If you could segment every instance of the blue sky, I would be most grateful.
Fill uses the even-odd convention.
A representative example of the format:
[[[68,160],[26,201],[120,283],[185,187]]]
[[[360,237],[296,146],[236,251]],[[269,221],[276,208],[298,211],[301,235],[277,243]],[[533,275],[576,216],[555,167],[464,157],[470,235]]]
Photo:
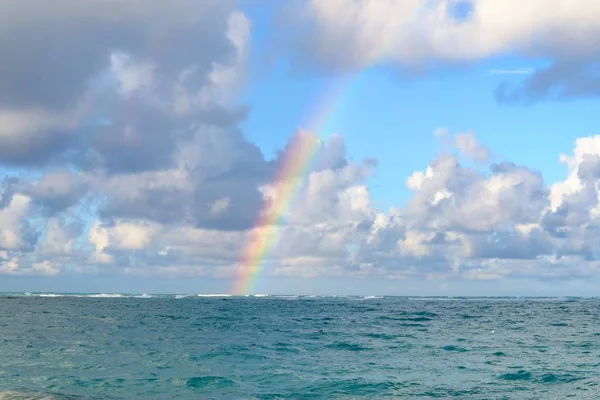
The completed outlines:
[[[293,72],[286,57],[270,60],[275,32],[272,20],[276,15],[276,4],[265,5],[248,4],[245,8],[255,27],[252,44],[254,53],[249,65],[251,77],[242,98],[252,109],[242,126],[247,137],[258,144],[267,156],[283,146],[298,128],[305,128],[316,105],[329,95],[334,82],[344,79],[352,82],[339,100],[345,111],[335,114],[324,135],[338,133],[343,135],[351,158],[375,157],[381,168],[367,183],[378,207],[385,208],[404,202],[409,194],[402,181],[434,156],[439,148],[432,131],[440,127],[455,132],[474,131],[484,144],[494,150],[494,162],[509,160],[542,171],[548,184],[565,179],[568,171],[559,163],[559,155],[572,147],[576,138],[593,134],[598,127],[592,117],[598,99],[586,98],[563,101],[542,100],[530,105],[500,104],[494,95],[497,88],[502,83],[518,83],[548,62],[543,59],[528,59],[510,54],[492,57],[463,67],[442,67],[432,73],[410,78],[399,76],[393,67],[376,65],[342,76],[299,76]],[[524,71],[514,75],[505,71]]]
[[[3,180],[0,192],[0,291],[228,292],[247,268],[258,268],[257,280],[248,284],[253,292],[385,294],[593,294],[600,269],[600,218],[600,142],[596,110],[599,95],[600,6],[588,1],[534,0],[524,5],[514,0],[369,1],[365,0],[255,1],[123,3],[112,8],[100,1],[89,7],[75,7],[76,0],[65,0],[55,7],[28,8],[14,0],[0,4],[0,15],[9,15],[0,35],[0,58],[8,61],[0,71],[0,165]],[[251,266],[242,256],[253,244],[251,238],[267,234],[256,223],[286,191],[298,186],[298,195],[264,257]],[[317,136],[329,157],[302,175],[281,177],[277,170],[293,155],[293,143]],[[25,28],[13,21],[32,20]]]

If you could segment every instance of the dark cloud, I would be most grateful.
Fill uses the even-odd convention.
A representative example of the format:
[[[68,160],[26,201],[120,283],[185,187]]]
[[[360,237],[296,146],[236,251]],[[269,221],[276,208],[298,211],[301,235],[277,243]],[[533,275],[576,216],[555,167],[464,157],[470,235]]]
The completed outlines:
[[[229,177],[219,177],[202,183],[197,186],[194,193],[192,202],[193,206],[192,217],[194,226],[212,229],[239,230],[248,229],[254,226],[259,215],[264,206],[264,199],[258,189],[259,185],[269,183],[266,167],[261,173],[249,175],[247,171],[232,171]],[[222,199],[226,199],[226,206],[222,212],[215,212],[214,204]]]
[[[190,212],[188,199],[183,191],[173,188],[153,188],[149,185],[138,189],[138,195],[133,199],[125,197],[113,196],[109,195],[99,210],[99,216],[106,221],[113,221],[118,218],[145,219],[165,224],[175,224],[185,222],[189,219]]]
[[[11,176],[5,176],[0,186],[0,209],[4,209],[12,203],[13,195],[18,191],[17,186],[20,181],[19,178]]]
[[[535,71],[532,76],[515,85],[506,83],[499,85],[495,94],[498,101],[503,104],[531,104],[540,100],[564,100],[576,98],[586,98],[600,96],[600,60],[596,58],[591,59],[557,60],[550,66]]]
[[[179,175],[167,181],[156,182],[157,176],[152,174],[140,175],[132,182],[128,180],[118,181],[119,176],[115,176],[115,186],[108,189],[108,197],[100,212],[103,218],[133,218],[148,219],[165,224],[189,223],[200,228],[234,230],[246,229],[252,226],[264,204],[263,196],[259,191],[259,187],[272,182],[275,163],[265,160],[259,148],[245,140],[241,131],[234,129],[213,129],[201,126],[184,145],[180,153],[178,162],[183,165]],[[125,195],[133,182],[136,186],[134,196]],[[221,206],[214,206],[216,202],[221,202]]]
[[[180,68],[194,65],[203,76],[213,61],[226,61],[232,46],[222,32],[226,29],[228,13],[233,10],[233,1],[197,1],[185,0],[174,2],[161,0],[149,2],[136,0],[127,2],[109,2],[94,0],[83,3],[75,0],[59,0],[49,3],[30,0],[7,0],[0,3],[0,57],[3,61],[0,65],[0,107],[59,109],[75,106],[83,96],[90,80],[104,69],[112,51],[123,51],[143,60],[152,59],[160,65],[161,73],[168,75],[178,74]]]
[[[23,183],[20,189],[21,193],[25,194],[31,198],[33,203],[41,207],[42,212],[46,217],[54,215],[63,211],[76,204],[81,198],[87,194],[90,187],[89,182],[81,176],[69,171],[58,171],[45,174],[39,181]]]
[[[25,166],[40,167],[44,166],[54,157],[66,151],[73,143],[74,138],[72,128],[53,126],[50,124],[46,125],[42,120],[38,126],[32,127],[35,131],[23,132],[17,128],[11,129],[10,124],[3,127],[6,134],[0,137],[0,163],[9,166],[21,167]],[[36,124],[37,115],[22,115],[18,118],[29,119],[28,123]]]
[[[119,2],[87,1],[84,7],[78,0],[60,0],[52,3],[8,0],[0,3],[0,59],[4,60],[0,65],[0,163],[19,166],[42,166],[50,161],[71,162],[84,166],[102,167],[112,172],[140,171],[162,167],[169,164],[177,136],[190,119],[175,118],[167,103],[175,98],[174,86],[185,88],[184,94],[189,96],[212,84],[209,73],[218,65],[226,65],[235,60],[237,49],[226,33],[234,7],[233,1],[210,2],[185,0],[174,3],[161,0],[150,3],[143,1]],[[166,104],[159,105],[151,98],[144,99],[118,95],[119,85],[134,85],[139,73],[148,73],[156,85],[154,94]],[[201,111],[194,110],[193,119],[206,119],[205,123],[230,124],[239,121],[239,113],[224,112],[214,105]],[[183,73],[193,78],[180,80]],[[142,65],[147,71],[135,71]]]
[[[176,147],[176,139],[187,133],[182,123],[173,119],[170,115],[159,109],[154,108],[145,102],[139,101],[129,101],[120,105],[110,119],[109,125],[96,130],[92,135],[89,151],[91,157],[87,160],[90,167],[99,167],[106,170],[108,174],[153,170],[173,166],[172,154]]]
[[[470,251],[469,256],[473,258],[490,259],[514,259],[519,260],[534,259],[539,256],[553,254],[555,249],[544,231],[536,229],[525,236],[516,232],[497,232],[480,235],[471,235],[468,240]]]

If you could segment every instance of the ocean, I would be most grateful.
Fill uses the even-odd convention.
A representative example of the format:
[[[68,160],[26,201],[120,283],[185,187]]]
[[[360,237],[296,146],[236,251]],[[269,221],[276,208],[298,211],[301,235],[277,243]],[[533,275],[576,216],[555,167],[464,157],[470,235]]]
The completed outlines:
[[[448,399],[600,399],[600,299],[556,298],[450,298],[263,296],[104,295],[0,294],[0,399]]]

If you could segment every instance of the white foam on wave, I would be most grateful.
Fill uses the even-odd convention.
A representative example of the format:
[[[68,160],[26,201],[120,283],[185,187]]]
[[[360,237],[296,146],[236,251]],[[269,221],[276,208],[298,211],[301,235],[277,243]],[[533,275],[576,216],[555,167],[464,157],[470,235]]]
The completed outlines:
[[[35,293],[27,292],[22,294],[25,297],[33,297],[56,298],[62,297],[77,298],[104,298],[111,299],[115,298],[134,299],[148,299],[157,297],[151,294],[146,293],[140,294],[116,293],[50,293]]]
[[[28,392],[25,392],[6,390],[8,391],[0,391],[0,400],[55,400],[71,398],[71,399],[74,397],[68,397],[59,395],[55,395],[46,393]]]
[[[449,301],[456,300],[456,299],[444,297],[409,297],[408,300],[413,301]]]
[[[24,294],[27,297],[33,297],[56,298],[63,297],[86,298],[118,298],[133,297],[126,295],[117,293],[109,294],[102,293],[98,294],[81,294],[59,293],[32,293],[28,292]],[[149,297],[149,295],[136,296],[139,297]]]

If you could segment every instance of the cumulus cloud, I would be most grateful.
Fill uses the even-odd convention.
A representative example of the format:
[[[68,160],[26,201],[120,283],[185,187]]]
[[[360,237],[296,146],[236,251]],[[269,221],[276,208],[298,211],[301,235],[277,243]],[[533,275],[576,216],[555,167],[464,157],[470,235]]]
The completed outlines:
[[[66,170],[58,170],[46,173],[38,180],[24,182],[20,187],[21,192],[29,196],[36,205],[40,206],[46,215],[52,215],[65,210],[74,205],[84,196],[87,194],[89,187],[89,178]]]
[[[240,265],[241,253],[251,235],[273,235],[277,243],[264,262],[270,266],[269,273],[285,277],[346,276],[392,278],[424,277],[435,278],[498,279],[504,277],[530,277],[555,278],[588,276],[598,269],[597,226],[599,205],[600,138],[594,137],[578,139],[572,156],[560,156],[570,172],[566,181],[547,186],[539,172],[510,162],[488,164],[487,171],[465,165],[461,159],[485,161],[489,156],[476,157],[483,146],[472,133],[452,135],[438,130],[436,135],[456,151],[443,151],[422,171],[417,171],[405,180],[412,194],[405,205],[384,212],[373,208],[367,184],[368,177],[374,172],[375,164],[369,160],[358,163],[347,160],[339,135],[320,143],[324,154],[301,183],[292,207],[278,226],[232,227],[212,225],[195,219],[193,207],[202,207],[208,219],[230,218],[234,191],[199,204],[194,194],[202,184],[192,178],[196,172],[211,175],[211,164],[221,177],[234,163],[205,160],[206,166],[123,175],[99,175],[88,190],[107,199],[90,228],[84,231],[81,222],[73,221],[68,208],[58,207],[56,213],[65,217],[49,217],[39,239],[28,241],[27,234],[32,228],[27,221],[37,198],[45,199],[44,193],[71,193],[70,184],[52,190],[53,174],[25,186],[17,180],[6,180],[3,191],[3,208],[0,219],[5,235],[2,241],[2,272],[9,274],[57,274],[77,261],[76,270],[82,272],[108,268],[130,275],[197,276],[230,277]],[[266,213],[283,186],[275,181],[272,167],[261,181],[242,191],[241,195],[258,191],[262,202],[247,215],[257,218],[261,211]],[[151,188],[170,191],[186,212],[172,214],[167,203],[143,204],[155,198]],[[115,204],[125,207],[131,201],[131,211],[120,215]],[[288,155],[284,149],[272,164],[276,166]],[[233,149],[246,146],[243,139],[223,154],[232,154]],[[271,165],[258,156],[250,165]],[[234,175],[232,182],[242,182],[248,175]],[[115,207],[113,215],[106,214],[106,204]],[[171,217],[156,218],[151,210]],[[35,251],[27,250],[27,242],[37,246]],[[294,140],[312,134],[299,132]],[[133,213],[135,203],[140,205],[140,213]],[[20,193],[27,188],[30,198]],[[86,243],[77,243],[83,234]]]
[[[250,143],[239,126],[248,110],[234,102],[244,81],[252,24],[230,1],[208,2],[197,1],[112,3],[88,0],[85,7],[75,0],[62,0],[30,9],[21,2],[10,0],[0,4],[0,58],[8,62],[0,64],[0,161],[7,173],[0,186],[0,273],[11,275],[54,275],[64,273],[114,273],[141,276],[185,276],[230,277],[237,272],[248,239],[267,234],[274,245],[264,260],[268,273],[287,277],[344,276],[385,278],[430,277],[457,277],[470,278],[587,276],[598,269],[598,216],[600,212],[600,138],[595,136],[577,140],[572,156],[560,156],[569,173],[566,180],[549,185],[538,171],[510,162],[491,163],[493,153],[470,132],[435,131],[445,147],[427,166],[403,179],[411,194],[406,202],[386,211],[375,209],[367,183],[378,167],[374,159],[351,161],[340,134],[324,139],[309,132],[298,131],[272,160],[267,160],[257,145]],[[472,61],[514,50],[531,57],[548,56],[558,65],[568,55],[586,65],[594,56],[596,40],[582,41],[598,29],[591,1],[577,9],[557,0],[554,7],[542,7],[540,3],[483,2],[357,1],[310,1],[305,13],[312,33],[294,49],[309,52],[326,68],[355,68],[381,57],[403,68],[419,68],[431,61]],[[281,171],[303,140],[319,147],[304,175],[282,176]],[[556,37],[574,44],[568,53],[550,39]],[[274,214],[279,217],[274,224],[257,223]],[[574,94],[583,83],[572,81],[567,85]],[[18,52],[7,38],[22,45]]]
[[[18,109],[4,108],[0,108],[0,162],[7,165],[32,165],[37,166],[45,163],[54,153],[58,152],[73,139],[72,130],[76,127],[78,118],[77,111],[57,114],[41,109]]]
[[[490,150],[479,142],[476,138],[473,132],[457,133],[454,135],[450,135],[446,129],[442,128],[438,128],[434,132],[435,137],[441,140],[441,141],[445,146],[456,149],[460,154],[474,162],[481,163],[487,162],[491,156]]]
[[[248,228],[263,203],[259,187],[270,181],[272,169],[257,147],[246,141],[236,124],[245,117],[246,109],[232,105],[244,76],[251,23],[232,1],[207,2],[186,0],[174,4],[162,0],[151,5],[144,1],[118,3],[90,0],[83,6],[78,1],[62,0],[49,5],[31,5],[11,0],[0,5],[0,57],[6,61],[0,68],[0,164],[15,169],[14,176],[5,178],[1,193],[2,249],[7,252],[4,263],[13,272],[54,274],[56,262],[84,270],[87,266],[124,262],[127,252],[144,250],[163,229],[163,224],[174,229],[182,226],[236,230]]]
[[[32,232],[30,232],[28,222],[26,218],[30,207],[31,199],[26,196],[19,194],[14,194],[6,206],[0,209],[0,249],[5,250],[21,250],[25,251],[30,250],[32,243]]]
[[[233,1],[203,2],[186,0],[175,3],[164,1],[150,3],[138,0],[127,2],[110,2],[90,0],[84,4],[71,0],[61,0],[46,4],[36,4],[35,8],[28,3],[16,0],[9,0],[2,3],[2,14],[0,50],[3,61],[0,73],[4,78],[0,87],[0,104],[7,104],[19,107],[29,107],[33,105],[55,109],[67,108],[77,103],[94,74],[101,73],[115,48],[142,60],[153,60],[160,64],[161,73],[167,75],[178,75],[182,66],[196,66],[202,73],[210,69],[212,62],[227,59],[231,44],[222,33],[228,17],[235,10]],[[204,51],[195,51],[201,44]]]
[[[541,60],[550,66],[530,72],[530,76],[516,85],[502,84],[497,91],[497,100],[505,102],[529,102],[548,97],[557,98],[598,95],[599,81],[598,69],[600,44],[600,3],[586,0],[532,0],[525,3],[515,0],[498,1],[494,0],[387,0],[311,0],[295,2],[288,15],[288,25],[292,26],[286,39],[286,48],[291,48],[291,57],[297,67],[329,72],[350,71],[364,68],[377,63],[391,64],[405,73],[419,73],[433,65],[467,63],[508,54],[518,54],[532,60]]]
[[[0,149],[0,163],[19,165],[43,164],[58,158],[77,164],[81,168],[101,167],[113,172],[120,172],[154,169],[171,163],[171,153],[176,147],[175,142],[191,121],[185,118],[175,119],[175,98],[195,96],[219,86],[231,85],[232,78],[222,78],[230,65],[239,65],[245,55],[246,18],[235,10],[235,4],[230,1],[215,2],[181,1],[175,5],[163,0],[150,4],[144,1],[110,3],[90,0],[83,6],[77,1],[63,0],[34,7],[24,2],[10,0],[0,5],[2,20],[0,31],[0,56],[4,61],[0,67]],[[190,107],[189,114],[223,109],[210,101],[205,101],[202,107]],[[222,110],[222,122],[230,124],[236,117]]]
[[[577,140],[573,157],[562,156],[561,160],[569,167],[570,175],[565,181],[546,186],[540,173],[512,163],[491,164],[487,174],[464,166],[457,157],[449,154],[442,154],[430,163],[426,170],[416,172],[406,181],[413,194],[405,206],[387,215],[379,213],[359,254],[361,263],[371,269],[375,267],[386,268],[390,275],[411,276],[461,276],[473,279],[494,279],[507,276],[555,278],[559,277],[590,276],[597,271],[597,231],[599,193],[597,166],[600,160],[597,156],[599,138],[595,136]]]
[[[31,11],[17,2],[4,3],[2,32],[20,40],[24,50],[0,69],[5,84],[0,89],[0,114],[4,122],[0,137],[0,162],[9,167],[33,168],[37,172],[5,179],[2,193],[3,263],[6,274],[54,274],[65,270],[81,272],[117,269],[130,274],[223,274],[237,266],[241,247],[261,212],[266,211],[274,196],[281,196],[274,178],[294,146],[288,147],[274,160],[266,161],[259,148],[247,140],[237,125],[247,111],[232,103],[244,77],[251,23],[229,2],[184,1],[174,6],[166,1],[149,8],[144,1],[112,6],[95,0],[80,8],[74,1],[60,0],[50,13],[42,6]],[[353,236],[352,228],[370,217],[369,194],[363,182],[375,164],[370,160],[358,165],[347,161],[343,141],[338,135],[322,143],[323,148],[298,201],[298,211],[290,215],[281,237],[311,237],[305,250],[320,249],[314,257],[334,257],[343,264],[345,238]],[[303,252],[291,247],[279,250],[273,257],[280,260],[303,257]],[[53,76],[39,85],[30,84],[38,76]],[[72,64],[64,62],[71,53],[82,53]],[[12,49],[5,42],[0,51],[8,58]],[[13,22],[25,19],[34,22],[24,25]],[[39,41],[27,40],[34,36],[43,38]],[[315,142],[320,139],[306,132]]]

